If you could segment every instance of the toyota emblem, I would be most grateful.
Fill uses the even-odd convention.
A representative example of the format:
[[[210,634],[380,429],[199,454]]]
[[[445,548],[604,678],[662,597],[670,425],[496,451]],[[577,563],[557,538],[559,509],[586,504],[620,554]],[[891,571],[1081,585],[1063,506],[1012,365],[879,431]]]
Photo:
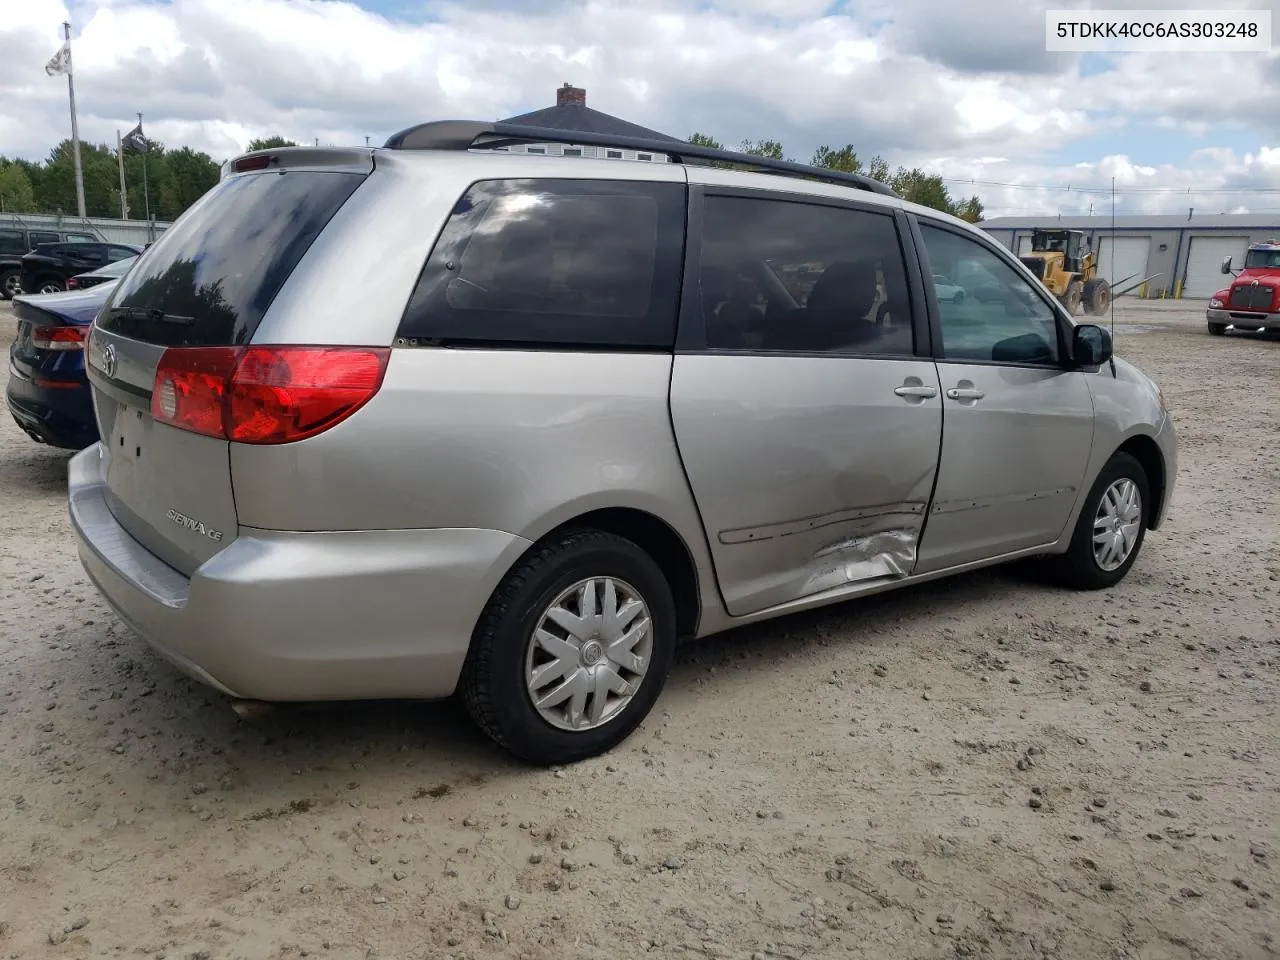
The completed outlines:
[[[117,363],[116,351],[113,344],[107,343],[104,348],[102,355],[102,362],[104,371],[108,377],[114,377],[116,371]]]

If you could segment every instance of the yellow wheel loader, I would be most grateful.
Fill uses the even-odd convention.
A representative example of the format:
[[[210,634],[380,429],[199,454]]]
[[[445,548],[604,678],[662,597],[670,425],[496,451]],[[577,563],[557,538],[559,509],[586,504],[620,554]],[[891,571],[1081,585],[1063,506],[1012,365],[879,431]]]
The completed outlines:
[[[1018,257],[1073,316],[1083,313],[1097,316],[1106,312],[1111,303],[1111,290],[1108,282],[1097,274],[1097,257],[1089,248],[1083,232],[1078,230],[1035,230],[1032,239],[1032,251]]]

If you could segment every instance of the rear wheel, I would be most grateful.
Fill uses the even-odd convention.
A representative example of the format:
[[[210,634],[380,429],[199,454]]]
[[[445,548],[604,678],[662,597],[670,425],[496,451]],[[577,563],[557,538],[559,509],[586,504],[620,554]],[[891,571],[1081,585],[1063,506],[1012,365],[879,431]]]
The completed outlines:
[[[1049,559],[1049,571],[1055,580],[1067,586],[1083,590],[1103,589],[1117,584],[1125,577],[1137,558],[1145,539],[1150,498],[1149,480],[1141,464],[1129,454],[1117,451],[1102,469],[1087,497],[1080,513],[1070,546],[1065,554]]]
[[[1209,334],[1216,336],[1222,336],[1226,334],[1227,324],[1221,323],[1216,323],[1211,321],[1207,323],[1207,327]]]
[[[20,273],[16,268],[0,269],[0,299],[9,300],[22,293]]]
[[[54,277],[46,277],[38,281],[36,285],[37,292],[41,294],[46,294],[62,292],[66,289],[66,285],[61,279]]]
[[[628,737],[650,712],[662,689],[675,651],[676,619],[672,590],[657,564],[638,545],[616,535],[586,528],[555,536],[518,563],[495,591],[476,628],[459,687],[472,719],[498,744],[526,760],[541,765],[576,762],[608,751]]]
[[[1111,292],[1108,282],[1101,278],[1096,278],[1085,283],[1082,290],[1084,304],[1086,312],[1092,315],[1097,316],[1104,314],[1110,305],[1111,301]]]

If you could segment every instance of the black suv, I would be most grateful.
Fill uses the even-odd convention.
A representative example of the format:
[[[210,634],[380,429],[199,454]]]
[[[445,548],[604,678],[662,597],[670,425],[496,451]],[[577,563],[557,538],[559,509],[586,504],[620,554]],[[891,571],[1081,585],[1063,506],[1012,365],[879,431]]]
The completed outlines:
[[[55,229],[33,229],[8,225],[0,227],[0,299],[7,300],[21,293],[20,276],[22,256],[34,250],[37,246],[48,243],[73,242],[79,241],[98,242],[99,238],[91,233],[66,231]]]
[[[69,278],[100,268],[112,262],[139,255],[142,251],[141,247],[123,244],[98,242],[43,243],[21,258],[20,282],[22,291],[29,294],[67,291]]]

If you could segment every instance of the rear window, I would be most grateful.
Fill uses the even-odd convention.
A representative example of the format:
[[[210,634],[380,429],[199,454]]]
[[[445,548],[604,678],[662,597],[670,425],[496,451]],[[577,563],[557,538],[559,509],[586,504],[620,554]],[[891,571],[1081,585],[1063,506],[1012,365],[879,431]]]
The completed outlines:
[[[103,330],[146,342],[166,346],[217,346],[249,343],[277,293],[321,231],[365,178],[364,174],[302,170],[243,175],[221,181],[160,236],[117,287],[99,322]]]
[[[399,328],[401,338],[435,343],[649,349],[669,349],[673,345],[683,251],[685,192],[682,184],[583,180],[507,180],[476,182],[458,202],[427,261]]]

